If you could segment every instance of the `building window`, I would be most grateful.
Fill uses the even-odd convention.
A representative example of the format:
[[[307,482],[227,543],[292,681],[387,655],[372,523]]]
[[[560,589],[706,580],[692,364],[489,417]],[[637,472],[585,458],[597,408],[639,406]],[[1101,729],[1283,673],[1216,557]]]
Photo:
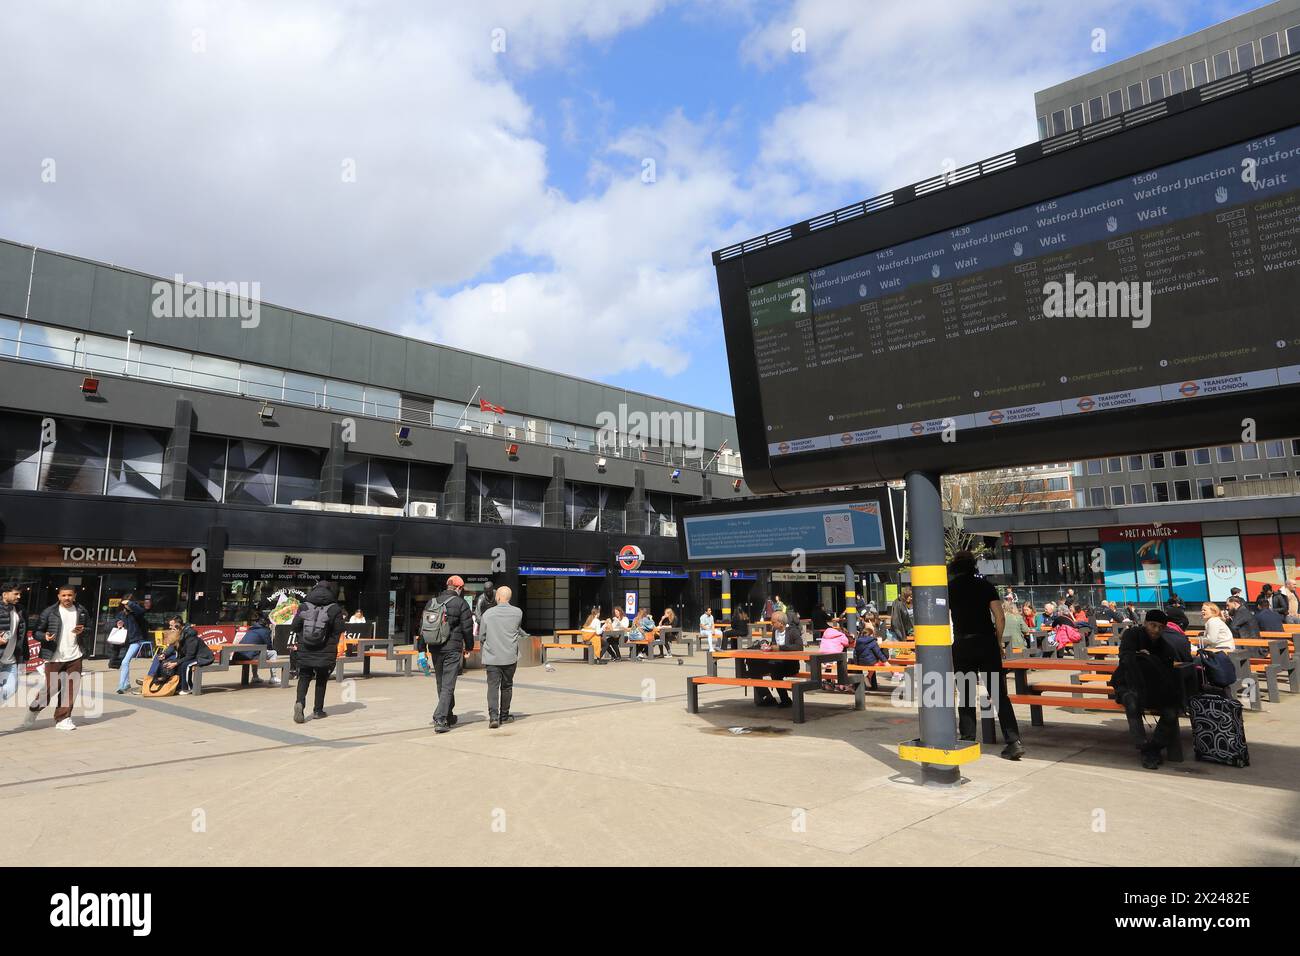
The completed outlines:
[[[321,377],[305,375],[297,372],[285,372],[285,401],[315,407],[324,406],[325,380]]]
[[[1191,83],[1192,87],[1198,87],[1203,85],[1208,82],[1208,64],[1206,60],[1202,60],[1191,63],[1190,67],[1191,73]]]
[[[360,385],[348,382],[330,380],[325,383],[324,407],[348,413],[365,414],[364,388]]]
[[[567,489],[567,498],[566,507],[568,515],[568,526],[576,530],[597,531],[599,527],[600,490],[598,486],[578,483],[569,483]]]
[[[1130,493],[1130,499],[1132,504],[1145,504],[1148,500],[1147,489],[1145,484],[1131,484],[1129,489]]]
[[[1192,499],[1191,483],[1190,480],[1177,480],[1173,482],[1175,499],[1178,501],[1188,501]]]
[[[39,470],[41,429],[39,417],[9,412],[0,412],[0,489],[35,490]]]
[[[1152,453],[1150,456],[1150,468],[1154,470],[1164,469],[1166,465],[1165,453]]]
[[[1105,507],[1106,503],[1106,493],[1104,487],[1091,487],[1089,491],[1090,504],[1094,507]]]
[[[541,527],[543,523],[543,513],[545,497],[549,481],[545,478],[537,477],[515,476],[514,503],[512,522],[516,526]]]
[[[1129,109],[1131,110],[1144,105],[1143,88],[1142,83],[1130,84],[1127,89]]]
[[[1285,443],[1280,440],[1266,442],[1266,454],[1269,459],[1278,459],[1285,456]]]
[[[167,432],[116,425],[112,429],[106,493],[112,495],[154,499],[161,498],[162,467],[167,438]]]
[[[1187,452],[1182,450],[1171,452],[1172,456],[1172,467],[1186,467],[1188,463]]]
[[[1291,452],[1292,456],[1300,457],[1300,439],[1291,439]]]
[[[323,453],[316,449],[284,445],[279,448],[277,481],[275,491],[275,504],[280,505],[291,505],[296,501],[314,502],[319,500]]]
[[[1149,102],[1155,102],[1161,99],[1165,98],[1165,79],[1163,74],[1151,77],[1147,81],[1149,96]]]
[[[656,535],[666,535],[673,521],[673,499],[671,495],[657,492],[648,492],[646,497],[648,521],[646,533]]]
[[[1038,117],[1038,133],[1040,140],[1047,138],[1049,134],[1048,118],[1045,114]]]
[[[1169,73],[1169,91],[1171,95],[1184,92],[1186,88],[1186,77],[1183,67],[1177,67]]]
[[[225,492],[226,503],[268,506],[274,503],[277,468],[278,448],[272,444],[242,440],[230,440],[228,449]]]
[[[1158,503],[1170,501],[1169,487],[1167,482],[1153,482],[1151,486],[1152,490],[1152,501]]]
[[[1214,490],[1214,482],[1212,478],[1202,478],[1197,480],[1197,485],[1199,498],[1203,500],[1213,499],[1215,497]]]
[[[475,472],[473,482],[480,505],[480,515],[478,520],[483,523],[508,525],[512,523],[513,501],[513,475],[487,472]]]
[[[1210,449],[1206,448],[1201,448],[1193,450],[1193,460],[1195,465],[1209,465],[1211,461],[1211,456]]]
[[[1240,446],[1241,450],[1240,461],[1252,461],[1259,460],[1260,455],[1258,444],[1250,443],[1252,444],[1244,444]]]
[[[138,377],[156,381],[179,385],[190,385],[192,358],[191,353],[144,344],[140,346],[133,359],[132,372]]]
[[[1259,481],[1263,479],[1263,474],[1248,474],[1243,476],[1243,481]]]
[[[1231,463],[1235,461],[1235,454],[1232,446],[1219,446],[1217,449],[1217,456],[1219,463]]]
[[[1142,455],[1130,455],[1128,458],[1128,467],[1129,471],[1139,471],[1143,470],[1144,464],[1144,460]]]
[[[193,355],[191,359],[191,382],[194,387],[237,394],[241,391],[240,366],[238,362],[201,355]]]
[[[1280,34],[1274,33],[1261,38],[1260,42],[1261,54],[1261,62],[1266,63],[1279,58],[1281,54],[1280,49]]]
[[[1286,34],[1289,54],[1300,53],[1300,25],[1296,25],[1286,30]]]
[[[1060,135],[1067,131],[1066,118],[1066,112],[1062,110],[1052,112],[1052,131],[1053,135]]]
[[[221,502],[223,498],[227,439],[193,434],[190,441],[185,496],[187,500],[210,502]]]
[[[1226,484],[1235,482],[1238,480],[1236,476],[1229,475],[1225,475],[1219,478],[1219,484]]]
[[[447,475],[450,470],[449,466],[429,463],[411,462],[408,472],[409,491],[407,497],[407,502],[430,502],[439,505],[437,513],[440,517],[444,516],[443,507],[443,495]],[[388,461],[384,461],[383,471],[387,472]]]
[[[1289,477],[1287,472],[1283,471],[1284,472],[1271,472],[1268,477],[1271,479],[1286,479]]]
[[[344,458],[344,464],[342,482],[342,503],[351,506],[364,506],[366,502],[366,495],[367,475],[369,460],[367,456],[350,453],[345,453]]]
[[[1213,57],[1214,74],[1216,79],[1221,79],[1228,76],[1233,72],[1232,67],[1230,51],[1222,51]]]
[[[78,333],[67,330],[40,326],[33,323],[24,323],[17,354],[19,358],[31,361],[72,367],[74,363],[74,350],[78,348],[77,343]],[[126,356],[123,352],[123,363]]]
[[[1110,116],[1116,116],[1124,112],[1124,100],[1122,90],[1114,90],[1107,94],[1108,111]]]
[[[1120,457],[1115,457],[1107,459],[1107,469],[1109,473],[1121,473],[1123,470],[1123,459]]]
[[[600,490],[601,498],[601,531],[618,533],[625,531],[625,513],[627,493],[626,489],[601,486]]]
[[[46,446],[42,452],[38,489],[44,491],[59,491],[87,495],[101,495],[105,490],[110,426],[101,423],[62,419],[58,423],[56,441]]]
[[[1088,103],[1089,123],[1095,123],[1101,121],[1104,117],[1102,97],[1098,96],[1089,100]]]
[[[1090,476],[1102,475],[1102,463],[1100,459],[1094,459],[1086,461],[1086,473]]]
[[[1126,504],[1126,498],[1124,486],[1120,485],[1110,487],[1111,506],[1122,506]]]
[[[250,365],[243,365],[241,369],[241,378],[243,385],[243,394],[250,397],[279,401],[283,399],[283,386],[284,374],[282,370]]]
[[[405,508],[408,498],[408,463],[404,461],[370,457],[366,485],[366,504],[373,507]]]
[[[1084,105],[1081,103],[1073,105],[1070,110],[1071,129],[1078,129],[1085,125],[1084,120]]]
[[[1253,42],[1237,46],[1236,55],[1238,70],[1243,71],[1253,68],[1256,64],[1254,47]]]

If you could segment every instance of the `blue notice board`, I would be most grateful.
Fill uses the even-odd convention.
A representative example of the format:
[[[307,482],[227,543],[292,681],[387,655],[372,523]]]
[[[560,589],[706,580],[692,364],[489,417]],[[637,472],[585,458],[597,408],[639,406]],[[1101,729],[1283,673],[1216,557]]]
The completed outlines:
[[[879,501],[865,500],[858,502],[836,503],[685,517],[683,522],[688,560],[737,560],[778,556],[787,557],[798,547],[809,555],[884,552],[885,546]]]

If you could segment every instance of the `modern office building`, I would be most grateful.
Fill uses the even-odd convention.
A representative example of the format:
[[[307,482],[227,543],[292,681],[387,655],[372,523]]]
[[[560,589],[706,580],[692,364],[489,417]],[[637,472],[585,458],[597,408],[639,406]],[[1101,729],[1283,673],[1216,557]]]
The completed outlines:
[[[1154,104],[1173,94],[1214,83],[1230,88],[1233,75],[1300,52],[1300,0],[1278,0],[1223,22],[1036,93],[1035,102],[1039,138],[1044,140],[1095,124],[1118,114]]]
[[[152,594],[155,616],[178,607],[203,624],[240,619],[275,595],[326,574],[340,581],[344,602],[400,635],[409,635],[414,614],[455,572],[479,590],[490,581],[512,585],[534,633],[578,625],[587,608],[635,599],[656,611],[675,605],[688,615],[720,597],[718,574],[686,573],[679,564],[675,517],[683,501],[744,494],[733,419],[727,415],[273,305],[240,301],[219,291],[177,289],[170,280],[14,243],[0,241],[0,578],[22,580],[33,608],[52,602],[56,586],[71,579],[98,619],[86,647],[102,653],[112,609],[126,589]],[[751,573],[732,586],[738,605],[771,583]],[[683,439],[646,443],[648,422]]]

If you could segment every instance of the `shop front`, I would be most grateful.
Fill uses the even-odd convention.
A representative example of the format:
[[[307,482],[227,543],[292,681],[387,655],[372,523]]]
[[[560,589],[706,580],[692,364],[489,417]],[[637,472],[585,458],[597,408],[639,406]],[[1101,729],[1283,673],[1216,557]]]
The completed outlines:
[[[274,623],[288,623],[291,613],[321,577],[335,581],[339,588],[339,603],[350,613],[357,607],[363,584],[363,554],[237,550],[232,549],[225,552],[220,616],[216,624],[241,624],[258,612],[268,613]]]
[[[608,569],[596,564],[527,563],[519,566],[521,593],[517,603],[524,611],[523,628],[530,633],[539,635],[581,626],[592,606],[602,606],[604,613],[609,613],[611,600],[624,600],[621,594],[614,598],[610,596]]]
[[[387,605],[389,609],[388,632],[399,643],[411,643],[415,638],[414,628],[418,626],[419,615],[428,602],[446,589],[447,578],[458,574],[465,582],[465,598],[473,607],[484,590],[493,586],[492,562],[487,559],[446,556],[393,556],[391,566],[391,573]]]
[[[137,547],[128,541],[107,543],[0,544],[0,581],[15,581],[21,584],[30,627],[36,614],[57,601],[58,588],[68,585],[77,588],[77,601],[85,607],[93,620],[81,637],[83,652],[89,657],[109,657],[107,637],[114,624],[123,597],[132,591],[142,603],[149,598],[146,616],[151,629],[162,629],[166,615],[178,612],[187,616],[190,604],[193,554],[190,549]]]

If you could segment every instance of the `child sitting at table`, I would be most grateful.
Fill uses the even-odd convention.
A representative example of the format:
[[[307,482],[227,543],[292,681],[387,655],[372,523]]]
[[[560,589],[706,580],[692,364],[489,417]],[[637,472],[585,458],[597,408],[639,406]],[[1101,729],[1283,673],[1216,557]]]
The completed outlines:
[[[863,626],[862,631],[854,646],[854,664],[865,665],[884,664],[888,663],[888,657],[885,652],[880,646],[877,633],[877,624],[868,620]],[[871,689],[876,690],[878,688],[876,671],[870,671],[867,675]]]
[[[854,640],[832,623],[822,631],[819,648],[823,653],[844,653],[854,644]],[[845,692],[853,688],[838,684],[831,680],[823,680],[823,689]]]

